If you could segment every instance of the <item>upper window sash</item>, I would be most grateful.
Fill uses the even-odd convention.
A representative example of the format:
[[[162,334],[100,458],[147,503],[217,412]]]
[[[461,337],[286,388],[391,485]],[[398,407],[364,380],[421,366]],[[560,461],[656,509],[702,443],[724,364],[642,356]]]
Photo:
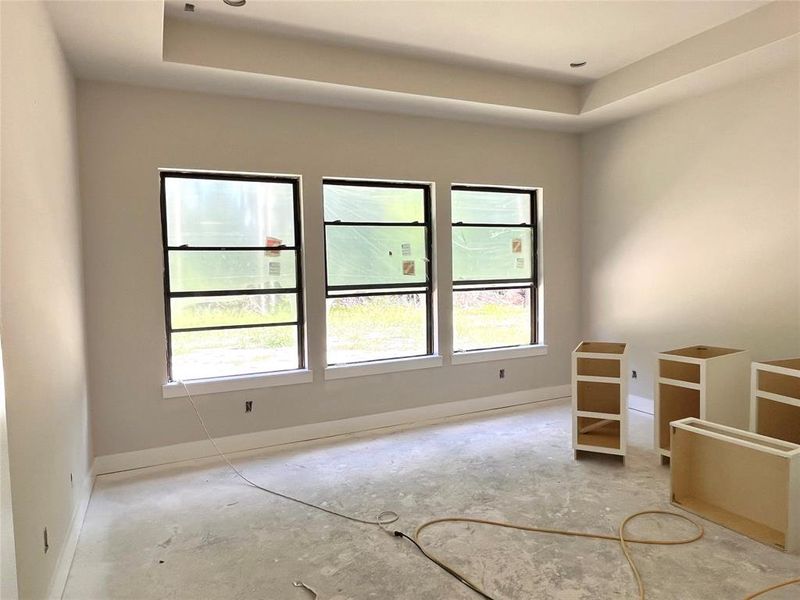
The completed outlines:
[[[430,187],[425,184],[324,179],[323,184],[324,193],[326,272],[326,295],[330,297],[349,291],[358,292],[366,290],[408,290],[413,292],[430,290],[432,286],[430,258],[432,252]],[[334,263],[330,259],[331,254],[338,258]],[[368,253],[368,260],[364,260],[364,252]]]
[[[456,185],[451,187],[451,220],[454,226],[466,225],[478,227],[535,227],[535,191],[481,186],[472,186]]]
[[[337,225],[424,226],[429,220],[429,187],[423,184],[340,180],[324,179],[323,183],[324,193],[324,221],[326,225]]]
[[[297,180],[293,178],[244,176],[223,174],[187,173],[164,173],[167,246],[171,249],[186,248],[210,248],[217,249],[247,247],[253,248],[276,247],[296,247],[295,206],[297,191]],[[204,190],[199,189],[198,182],[202,182]]]
[[[479,284],[508,284],[535,283],[537,278],[536,251],[538,243],[537,229],[536,190],[528,190],[486,186],[453,185],[451,189],[453,246],[453,283],[454,287]],[[492,261],[493,256],[504,256],[510,251],[514,261]],[[460,252],[455,252],[459,244],[463,244]]]

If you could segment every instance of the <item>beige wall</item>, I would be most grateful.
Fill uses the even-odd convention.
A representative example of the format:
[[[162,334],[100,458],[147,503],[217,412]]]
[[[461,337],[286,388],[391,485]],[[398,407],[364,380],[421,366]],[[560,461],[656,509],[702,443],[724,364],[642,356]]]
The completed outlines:
[[[0,342],[0,598],[7,600],[16,600],[18,596],[18,588],[12,502],[10,472],[10,462],[8,450],[8,431],[7,427],[4,371],[2,363],[2,345]]]
[[[82,82],[79,88],[79,119],[89,340],[93,426],[97,456],[202,439],[202,433],[184,399],[162,399],[160,386],[166,378],[158,167],[169,167],[302,174],[309,346],[314,383],[201,397],[201,406],[213,434],[221,436],[324,421],[568,383],[570,351],[578,336],[578,256],[579,148],[576,136],[264,101]],[[322,176],[364,177],[433,181],[436,186],[436,221],[449,223],[448,188],[451,182],[538,186],[544,187],[546,332],[550,353],[546,356],[477,365],[447,366],[419,371],[325,382],[323,378],[324,310],[321,192]],[[439,227],[437,239],[440,347],[449,354],[450,242],[448,227]],[[255,400],[253,413],[244,415],[243,400]],[[505,367],[507,376],[500,382],[497,369]]]
[[[750,349],[755,360],[799,355],[800,351],[800,226],[798,73],[796,67],[666,107],[652,113],[584,135],[582,142],[582,327],[585,337],[625,340],[632,344],[631,368],[639,372],[630,392],[652,398],[653,388],[654,352],[691,344],[725,345]]]
[[[43,598],[49,585],[90,467],[86,383],[79,204],[77,180],[74,83],[41,2],[2,2],[2,164],[0,252],[0,320],[2,327],[6,409],[17,565],[21,598]],[[43,553],[43,527],[49,531],[50,551]]]

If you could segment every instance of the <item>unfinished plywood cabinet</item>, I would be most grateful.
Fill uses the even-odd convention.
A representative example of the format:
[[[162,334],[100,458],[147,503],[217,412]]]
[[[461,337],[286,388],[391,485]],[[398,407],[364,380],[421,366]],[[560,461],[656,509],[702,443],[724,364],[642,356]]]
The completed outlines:
[[[800,553],[800,445],[725,426],[694,418],[688,418],[671,423],[671,501],[677,506],[764,543],[792,553]]]
[[[746,429],[749,421],[749,389],[750,357],[749,352],[743,350],[706,346],[692,346],[657,354],[657,361],[655,391],[655,446],[661,457],[662,464],[668,462],[670,455],[670,439],[669,426],[670,422],[688,417],[694,417],[739,428]]]
[[[800,444],[800,358],[752,363],[751,385],[750,430],[763,435]]]
[[[627,346],[623,343],[601,342],[582,342],[572,354],[573,448],[576,458],[581,450],[622,456],[623,463],[626,452],[627,424]]]

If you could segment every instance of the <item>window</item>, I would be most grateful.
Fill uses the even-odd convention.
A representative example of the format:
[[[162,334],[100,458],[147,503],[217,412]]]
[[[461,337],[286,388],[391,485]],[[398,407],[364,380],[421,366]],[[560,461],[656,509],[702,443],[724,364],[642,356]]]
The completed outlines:
[[[304,368],[304,350],[299,181],[294,178],[178,172],[161,172],[161,198],[168,375],[169,381],[231,376]]]
[[[327,332],[327,357],[329,365],[334,365],[419,356],[433,354],[432,325],[431,238],[430,216],[431,212],[430,188],[424,184],[339,180],[325,180],[323,184],[326,264]]]
[[[536,313],[537,262],[536,258],[537,238],[536,224],[537,220],[536,192],[531,190],[465,186],[452,186],[453,300],[454,352],[460,352],[535,344],[537,332]]]

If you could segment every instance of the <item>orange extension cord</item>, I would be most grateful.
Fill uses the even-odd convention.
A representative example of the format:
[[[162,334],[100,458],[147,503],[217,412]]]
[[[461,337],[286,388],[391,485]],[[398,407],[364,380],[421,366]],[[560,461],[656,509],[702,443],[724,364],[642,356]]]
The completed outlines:
[[[767,593],[774,590],[796,584],[800,584],[800,578],[795,578],[766,588],[746,597],[744,600],[751,600]]]
[[[422,545],[420,538],[422,531],[434,525],[444,523],[470,523],[494,526],[530,532],[615,541],[619,543],[622,551],[630,567],[637,584],[639,600],[645,600],[645,586],[635,562],[630,552],[629,544],[662,545],[679,545],[692,543],[702,538],[704,534],[703,526],[690,518],[677,513],[659,510],[648,510],[631,514],[621,522],[616,536],[612,535],[527,526],[511,523],[464,517],[451,517],[435,519],[424,523],[417,528],[411,540],[425,556],[449,573],[465,585],[487,600],[497,600],[476,583],[443,560],[435,556]],[[632,521],[644,515],[664,515],[680,519],[692,524],[698,532],[692,537],[675,540],[659,540],[627,538],[625,534],[627,525]],[[751,600],[774,590],[795,584],[800,584],[800,578],[796,578],[772,586],[747,596],[744,600]]]
[[[639,594],[639,600],[645,600],[645,587],[637,567],[630,553],[628,544],[663,545],[679,545],[692,543],[702,538],[704,534],[702,525],[683,515],[667,511],[655,510],[648,510],[631,514],[622,521],[616,536],[611,535],[527,526],[504,522],[465,517],[453,517],[441,518],[428,521],[419,526],[412,537],[395,530],[393,535],[408,539],[431,561],[487,600],[496,600],[475,583],[441,559],[436,557],[424,548],[419,538],[422,531],[436,524],[449,522],[481,524],[531,532],[614,541],[618,542],[637,583]],[[199,422],[217,454],[238,477],[256,489],[322,512],[357,523],[378,526],[385,531],[393,533],[385,527],[395,522],[400,518],[394,511],[384,511],[373,520],[360,518],[326,508],[262,486],[249,479],[231,462],[212,437],[185,383],[181,381],[189,402]],[[625,529],[628,523],[641,516],[648,515],[664,515],[684,520],[692,524],[698,530],[694,537],[676,540],[657,540],[625,538]],[[743,600],[751,600],[774,590],[791,585],[800,583],[800,577],[771,586],[748,596]],[[318,598],[318,593],[312,588],[300,581],[294,581],[293,586],[303,588]]]

